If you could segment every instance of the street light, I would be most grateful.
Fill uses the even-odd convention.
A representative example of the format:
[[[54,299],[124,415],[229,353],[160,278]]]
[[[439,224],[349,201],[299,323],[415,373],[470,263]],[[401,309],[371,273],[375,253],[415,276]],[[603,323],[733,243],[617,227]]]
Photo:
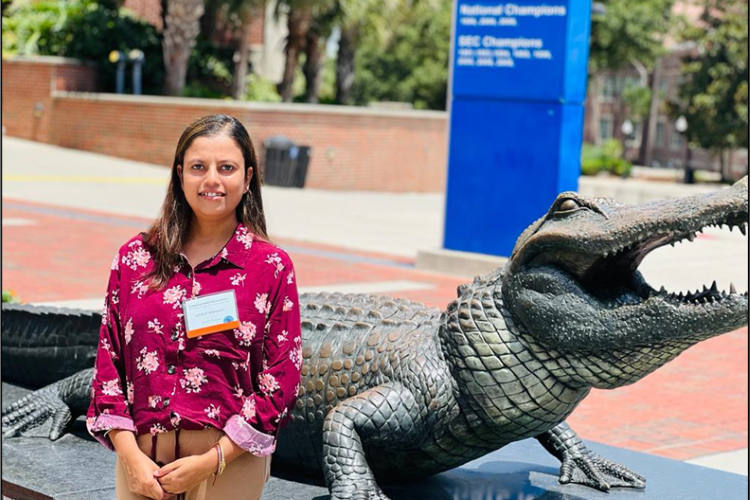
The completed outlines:
[[[133,82],[133,95],[140,95],[142,92],[142,68],[145,58],[144,53],[138,49],[133,49],[128,53],[128,57],[133,63],[132,84]]]
[[[622,159],[627,162],[627,157],[628,145],[632,142],[633,136],[635,129],[634,125],[630,119],[626,119],[621,126],[621,131],[624,138],[623,142],[622,155]],[[627,172],[624,167],[621,175],[623,179],[627,179]]]
[[[626,119],[622,124],[621,129],[622,133],[628,138],[633,134],[634,130],[634,126],[632,122],[628,119]]]
[[[691,153],[692,153],[689,142],[685,136],[686,148],[684,167],[684,184],[694,184],[694,172],[691,166]],[[680,115],[676,120],[674,124],[675,130],[679,133],[684,135],[688,129],[688,121],[684,115]]]
[[[125,70],[126,58],[124,53],[120,51],[116,50],[112,50],[109,55],[109,61],[114,64],[117,63],[116,78],[116,93],[120,94],[124,94],[125,78]]]
[[[675,122],[675,126],[676,130],[682,134],[686,132],[688,128],[688,124],[687,120],[684,115],[680,115]]]

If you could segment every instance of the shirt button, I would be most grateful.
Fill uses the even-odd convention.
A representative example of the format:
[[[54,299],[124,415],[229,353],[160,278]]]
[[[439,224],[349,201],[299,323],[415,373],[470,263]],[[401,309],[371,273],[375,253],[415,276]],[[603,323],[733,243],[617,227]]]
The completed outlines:
[[[170,398],[165,398],[163,401],[163,406],[165,407],[169,406],[170,402]]]
[[[172,341],[176,341],[179,337],[179,334],[177,332],[173,332],[170,337]]]
[[[169,365],[167,371],[170,375],[175,373],[176,369],[174,365]]]

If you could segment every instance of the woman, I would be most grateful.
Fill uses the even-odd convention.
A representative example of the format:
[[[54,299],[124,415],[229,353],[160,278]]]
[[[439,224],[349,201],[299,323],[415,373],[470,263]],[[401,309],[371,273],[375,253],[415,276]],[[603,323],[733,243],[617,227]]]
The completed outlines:
[[[168,498],[176,495],[191,500],[257,500],[267,480],[278,433],[297,397],[302,359],[298,299],[293,265],[286,252],[268,242],[253,144],[241,122],[223,114],[195,120],[182,134],[175,153],[170,184],[160,214],[147,233],[140,234],[123,245],[113,261],[104,311],[87,423],[90,434],[117,453],[116,499]]]

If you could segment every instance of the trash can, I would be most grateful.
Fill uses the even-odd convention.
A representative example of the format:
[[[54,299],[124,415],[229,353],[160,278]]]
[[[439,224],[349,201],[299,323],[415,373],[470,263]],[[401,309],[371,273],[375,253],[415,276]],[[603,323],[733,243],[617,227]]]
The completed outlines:
[[[268,138],[264,143],[263,183],[267,185],[303,188],[304,186],[310,158],[310,147],[297,145],[285,136],[279,135]]]

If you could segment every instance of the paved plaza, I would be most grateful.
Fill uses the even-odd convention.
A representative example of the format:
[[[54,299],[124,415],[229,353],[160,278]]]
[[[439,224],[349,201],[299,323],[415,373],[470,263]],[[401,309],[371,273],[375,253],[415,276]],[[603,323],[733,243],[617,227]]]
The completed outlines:
[[[3,137],[3,192],[2,289],[13,289],[23,301],[99,309],[113,255],[126,240],[149,225],[163,198],[169,172],[167,168]],[[288,251],[296,266],[300,291],[335,291],[381,294],[407,298],[443,308],[456,296],[456,286],[471,279],[417,269],[414,264],[417,251],[441,247],[444,197],[438,194],[349,193],[264,187],[263,196],[271,239]],[[613,391],[594,391],[568,420],[584,439],[747,474],[748,388],[748,344],[747,328],[702,343],[636,385]],[[748,289],[748,240],[737,232],[709,230],[694,243],[659,250],[647,258],[641,269],[652,284],[676,291],[699,288],[715,279],[724,290],[732,280],[740,292]]]

